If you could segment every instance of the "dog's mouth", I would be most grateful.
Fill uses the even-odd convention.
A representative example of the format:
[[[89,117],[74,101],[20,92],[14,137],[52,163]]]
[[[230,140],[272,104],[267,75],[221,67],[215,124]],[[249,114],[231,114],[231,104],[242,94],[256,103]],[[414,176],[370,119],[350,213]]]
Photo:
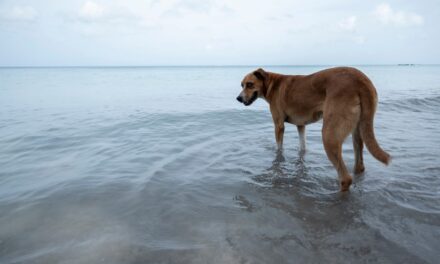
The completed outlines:
[[[256,100],[258,96],[258,92],[256,91],[254,91],[251,98],[247,101],[245,101],[242,103],[246,106],[249,106],[250,105]]]

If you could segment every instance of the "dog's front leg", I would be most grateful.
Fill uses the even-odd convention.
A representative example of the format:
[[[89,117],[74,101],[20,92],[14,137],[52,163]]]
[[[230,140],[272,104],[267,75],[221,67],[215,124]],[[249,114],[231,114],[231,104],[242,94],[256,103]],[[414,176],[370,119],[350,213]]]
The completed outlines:
[[[278,150],[282,150],[283,143],[284,129],[284,124],[285,118],[284,114],[281,114],[277,109],[272,107],[274,105],[270,104],[271,108],[270,108],[274,124],[275,128],[275,135],[276,141],[278,148]]]
[[[275,135],[278,148],[278,150],[281,150],[283,145],[284,127],[284,122],[278,122],[276,123],[275,124]]]

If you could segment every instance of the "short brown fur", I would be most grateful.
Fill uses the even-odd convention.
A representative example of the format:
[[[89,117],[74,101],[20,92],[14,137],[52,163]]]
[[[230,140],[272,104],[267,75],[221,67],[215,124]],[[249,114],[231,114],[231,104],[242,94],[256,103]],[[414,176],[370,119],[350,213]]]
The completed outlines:
[[[282,148],[285,122],[296,125],[300,136],[301,150],[305,152],[305,126],[323,118],[322,134],[324,147],[327,155],[338,173],[341,191],[347,191],[352,183],[352,178],[349,173],[342,158],[342,143],[349,134],[353,133],[353,143],[355,155],[354,173],[360,173],[364,171],[363,157],[362,152],[364,143],[371,154],[377,159],[385,164],[390,163],[390,155],[381,149],[375,138],[373,126],[374,116],[377,105],[377,91],[367,76],[357,69],[348,67],[337,67],[324,70],[308,75],[285,75],[269,72],[259,69],[245,76],[242,82],[243,90],[236,99],[248,106],[257,98],[264,98],[269,104],[275,127],[275,136],[278,147]]]

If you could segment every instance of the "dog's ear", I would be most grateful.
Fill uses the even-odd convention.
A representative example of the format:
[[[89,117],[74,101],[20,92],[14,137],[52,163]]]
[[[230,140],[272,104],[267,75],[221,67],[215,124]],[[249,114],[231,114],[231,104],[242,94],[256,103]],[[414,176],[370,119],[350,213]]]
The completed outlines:
[[[269,74],[261,68],[260,68],[253,72],[253,73],[257,78],[263,82],[263,84],[261,89],[261,93],[264,97],[268,98],[267,97],[270,91],[268,91],[269,87],[268,88],[267,83],[269,79]]]
[[[264,81],[267,79],[267,73],[261,68],[258,69],[252,73],[259,79],[259,80]]]

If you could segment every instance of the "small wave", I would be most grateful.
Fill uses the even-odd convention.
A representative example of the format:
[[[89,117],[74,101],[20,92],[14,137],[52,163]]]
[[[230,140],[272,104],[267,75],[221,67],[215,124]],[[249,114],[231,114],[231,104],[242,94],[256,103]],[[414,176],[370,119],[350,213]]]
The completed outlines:
[[[400,100],[394,100],[384,101],[380,103],[380,107],[385,110],[400,111],[420,112],[427,111],[438,111],[440,107],[440,96],[431,96],[433,97],[419,98],[411,98]]]

